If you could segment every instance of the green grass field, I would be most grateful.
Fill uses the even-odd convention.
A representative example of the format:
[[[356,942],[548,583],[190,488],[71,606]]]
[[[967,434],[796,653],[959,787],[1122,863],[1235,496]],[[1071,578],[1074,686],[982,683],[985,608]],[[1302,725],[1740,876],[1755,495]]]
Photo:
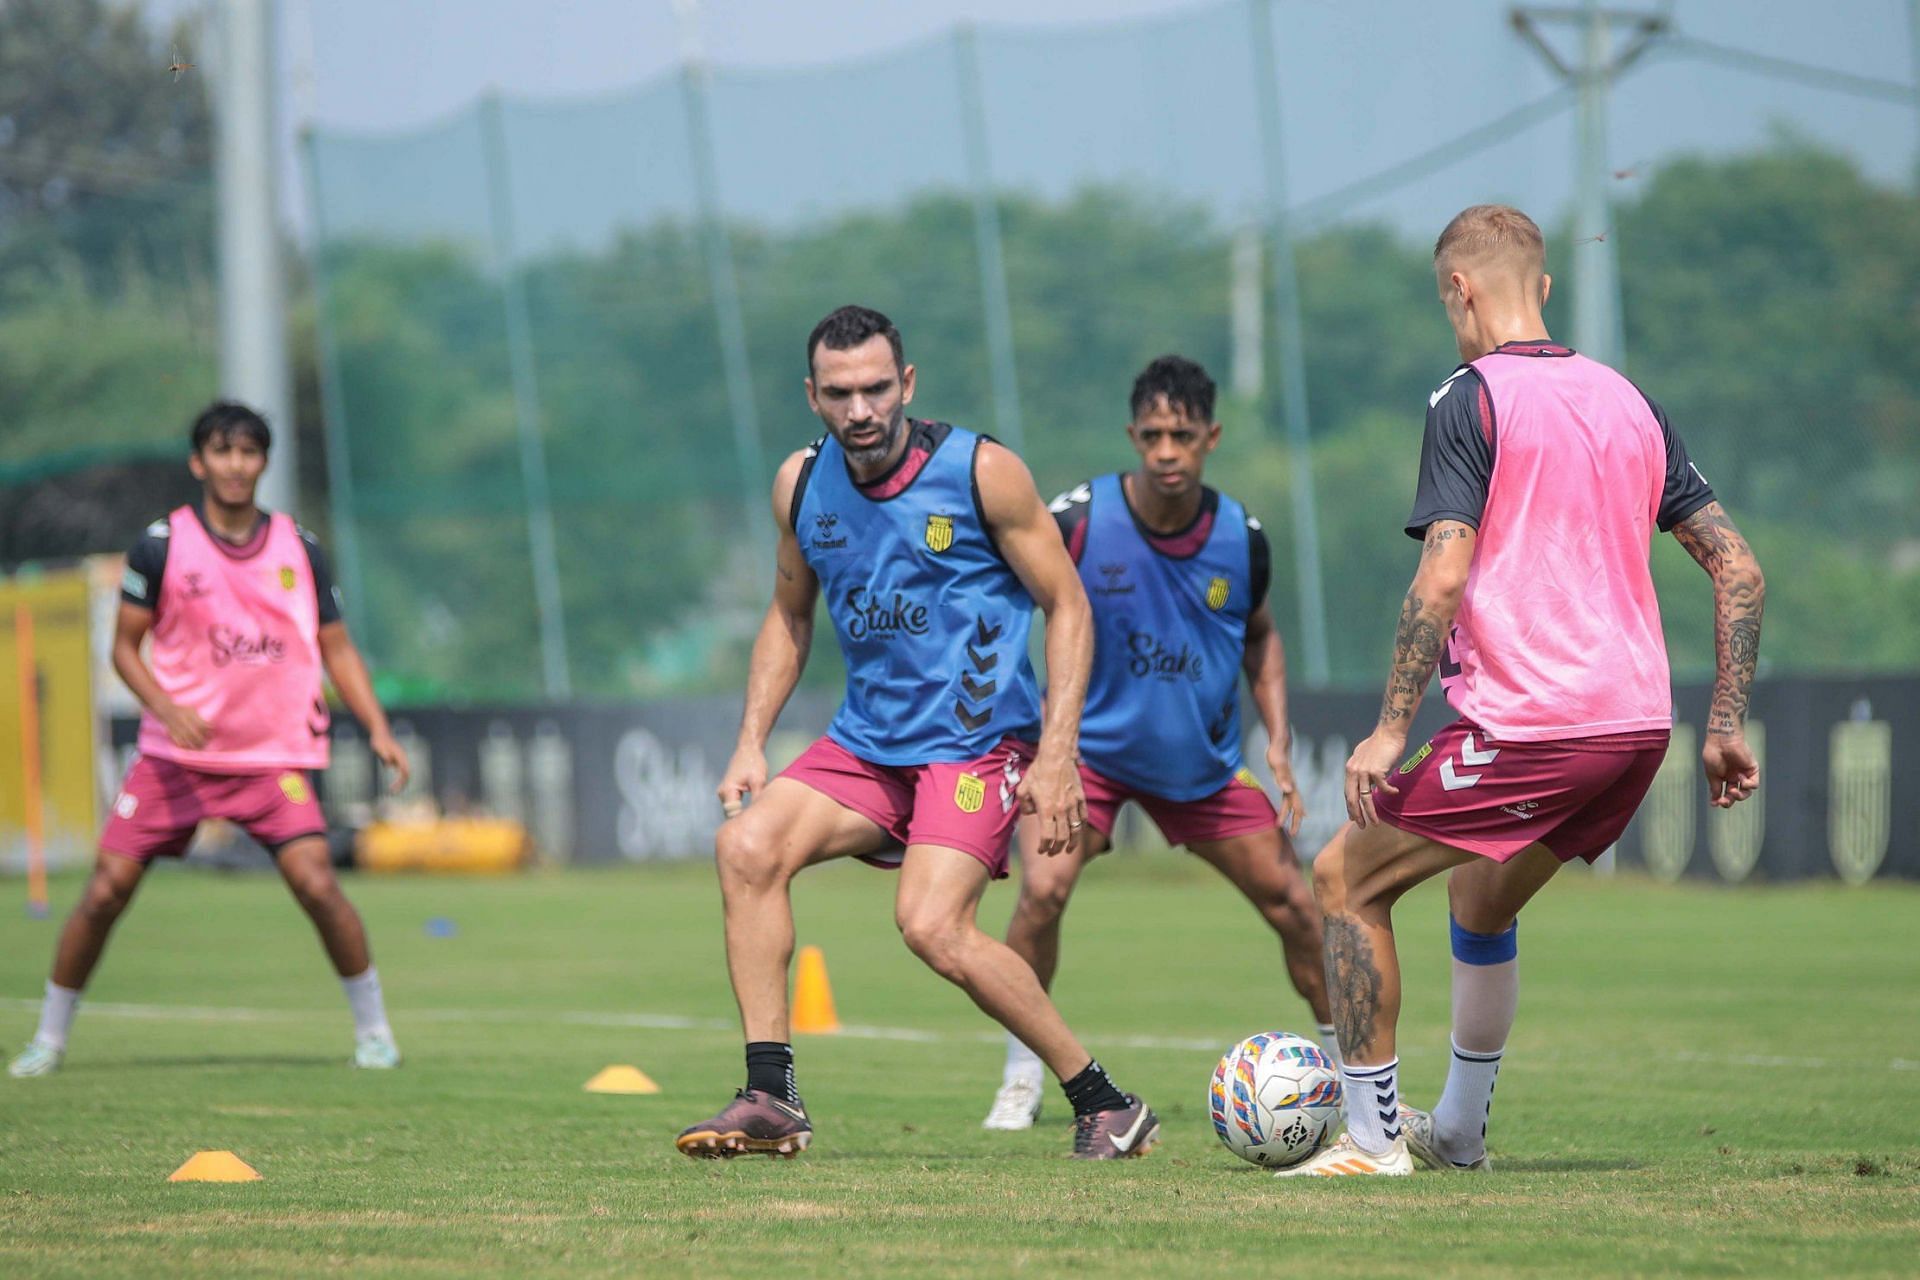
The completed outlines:
[[[1057,1094],[1034,1132],[988,1135],[977,1126],[999,1078],[999,1039],[961,995],[924,971],[893,934],[888,875],[848,864],[808,873],[796,894],[802,939],[825,947],[845,1034],[800,1041],[800,1082],[817,1126],[814,1150],[797,1162],[692,1163],[672,1151],[672,1134],[722,1103],[742,1075],[710,869],[701,864],[481,881],[355,879],[348,888],[368,919],[407,1065],[390,1075],[352,1073],[345,1006],[302,916],[270,878],[157,873],[125,920],[81,1014],[66,1069],[51,1079],[0,1082],[0,1275],[350,1273],[364,1275],[1055,1273],[1212,1274],[1252,1267],[1339,1276],[1532,1274],[1913,1275],[1920,1267],[1920,892],[1913,887],[1724,889],[1569,876],[1532,907],[1522,930],[1523,1006],[1493,1115],[1496,1175],[1303,1184],[1277,1181],[1227,1155],[1209,1129],[1203,1093],[1215,1056],[1233,1039],[1269,1027],[1312,1029],[1251,912],[1198,864],[1162,853],[1109,860],[1089,873],[1070,919],[1059,997],[1068,1017],[1124,1086],[1145,1094],[1163,1118],[1163,1145],[1145,1161],[1089,1166],[1069,1162],[1067,1112]],[[1402,1050],[1410,1099],[1430,1105],[1445,1070],[1445,898],[1429,886],[1399,909],[1409,989]],[[10,1052],[29,1037],[54,927],[20,917],[18,882],[8,884],[0,970],[0,1031]],[[258,1184],[168,1184],[166,1174],[200,1148],[231,1148],[264,1173]],[[580,1084],[608,1063],[636,1063],[664,1086],[654,1098],[587,1095]],[[1005,884],[988,898],[995,928],[1013,901]],[[55,882],[56,919],[80,887],[68,877]],[[455,937],[428,936],[430,917],[455,921]]]

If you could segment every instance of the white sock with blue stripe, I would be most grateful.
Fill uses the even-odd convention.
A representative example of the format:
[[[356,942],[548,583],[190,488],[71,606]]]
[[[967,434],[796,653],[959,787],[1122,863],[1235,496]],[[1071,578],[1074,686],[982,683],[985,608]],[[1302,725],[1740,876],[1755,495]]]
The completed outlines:
[[[1509,1033],[1516,1017],[1518,996],[1517,924],[1498,934],[1475,934],[1452,921],[1452,1054],[1445,1086],[1433,1113],[1436,1146],[1446,1158],[1465,1165],[1485,1155],[1485,1139],[1496,1080]]]
[[[1345,1063],[1340,1070],[1344,1092],[1348,1135],[1362,1151],[1375,1156],[1384,1155],[1401,1136],[1397,1082],[1398,1057],[1384,1064],[1360,1066]]]

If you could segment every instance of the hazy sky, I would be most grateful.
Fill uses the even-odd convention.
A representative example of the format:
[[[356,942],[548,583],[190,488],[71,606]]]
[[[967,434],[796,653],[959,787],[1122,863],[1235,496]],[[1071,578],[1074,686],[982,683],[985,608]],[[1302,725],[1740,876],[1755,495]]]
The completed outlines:
[[[446,121],[492,87],[524,100],[601,97],[669,72],[680,57],[680,28],[669,0],[281,0],[282,131],[288,141],[306,117],[331,133],[403,133]],[[1281,74],[1293,197],[1306,200],[1423,150],[1550,91],[1556,79],[1508,28],[1506,0],[1280,0]],[[1220,14],[1223,6],[1168,0],[706,0],[698,5],[701,37],[712,61],[728,68],[822,67],[820,83],[858,96],[877,56],[943,36],[965,20],[1013,33],[1081,23],[1095,40],[1101,26],[1157,18],[1177,33],[1182,14]],[[1869,100],[1669,55],[1650,62],[1615,91],[1610,150],[1622,168],[1679,152],[1758,146],[1782,125],[1852,152],[1871,173],[1887,181],[1910,180],[1920,148],[1920,107]],[[1679,0],[1670,7],[1682,32],[1717,43],[1890,81],[1912,82],[1916,52],[1909,0]],[[1519,188],[1524,198],[1564,202],[1570,116],[1499,153],[1506,168],[1552,170]],[[1386,197],[1377,213],[1398,221],[1420,221],[1472,190],[1474,174],[1450,184],[1443,174],[1406,198]],[[1099,112],[1099,103],[1048,102],[1048,71],[1041,65],[1003,103],[1018,99],[1028,111]],[[196,9],[206,0],[148,0],[156,17]],[[297,224],[305,198],[288,163],[288,209]],[[1022,139],[1017,121],[996,126],[1016,147]],[[1205,75],[1204,68],[1168,67],[1169,77]]]

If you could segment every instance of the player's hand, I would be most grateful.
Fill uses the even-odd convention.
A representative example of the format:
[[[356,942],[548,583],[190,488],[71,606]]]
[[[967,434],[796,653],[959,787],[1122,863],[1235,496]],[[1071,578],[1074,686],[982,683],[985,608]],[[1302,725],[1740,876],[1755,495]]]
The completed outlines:
[[[1726,808],[1753,795],[1760,783],[1760,769],[1742,731],[1731,735],[1709,734],[1702,752],[1711,807]]]
[[[1387,781],[1406,749],[1405,733],[1377,728],[1374,733],[1355,748],[1346,765],[1345,798],[1349,817],[1361,829],[1380,822],[1373,797],[1379,791],[1397,795],[1397,789]]]
[[[174,745],[187,749],[200,749],[208,741],[212,731],[212,725],[192,709],[175,703],[169,703],[163,708],[155,711],[155,715],[165,729]]]
[[[1086,805],[1077,764],[1071,756],[1054,757],[1037,756],[1027,769],[1017,789],[1021,812],[1034,818],[1040,839],[1038,851],[1046,857],[1077,850],[1082,840],[1086,817]]]
[[[1281,827],[1290,838],[1297,836],[1307,811],[1291,769],[1289,747],[1269,745],[1267,760],[1279,793],[1278,816]]]
[[[750,796],[757,794],[764,788],[767,778],[767,766],[764,753],[756,747],[742,745],[737,748],[726,769],[716,791],[726,817],[731,818],[739,814]]]
[[[410,761],[405,751],[394,738],[389,730],[383,729],[369,735],[369,747],[375,757],[388,767],[394,776],[389,788],[390,792],[397,794],[404,790],[411,777]]]

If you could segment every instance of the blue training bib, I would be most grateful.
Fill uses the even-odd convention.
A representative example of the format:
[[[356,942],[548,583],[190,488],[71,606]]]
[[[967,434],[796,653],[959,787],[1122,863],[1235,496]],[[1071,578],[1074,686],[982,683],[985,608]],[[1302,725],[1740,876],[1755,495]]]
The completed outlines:
[[[1095,657],[1080,734],[1080,756],[1093,770],[1139,790],[1176,801],[1198,800],[1221,790],[1242,765],[1239,681],[1252,602],[1249,539],[1244,507],[1221,493],[1208,538],[1193,555],[1176,559],[1148,543],[1126,501],[1119,475],[1107,475],[1092,481],[1086,537],[1078,568],[1092,605],[1096,631]]]
[[[969,760],[985,755],[1003,738],[1038,739],[1041,706],[1027,647],[1034,603],[992,542],[979,506],[973,467],[981,436],[942,424],[917,424],[904,466],[918,468],[905,485],[878,498],[860,490],[847,469],[845,453],[830,436],[818,443],[795,514],[795,531],[805,558],[819,580],[847,666],[846,696],[827,733],[858,758],[890,766]]]

